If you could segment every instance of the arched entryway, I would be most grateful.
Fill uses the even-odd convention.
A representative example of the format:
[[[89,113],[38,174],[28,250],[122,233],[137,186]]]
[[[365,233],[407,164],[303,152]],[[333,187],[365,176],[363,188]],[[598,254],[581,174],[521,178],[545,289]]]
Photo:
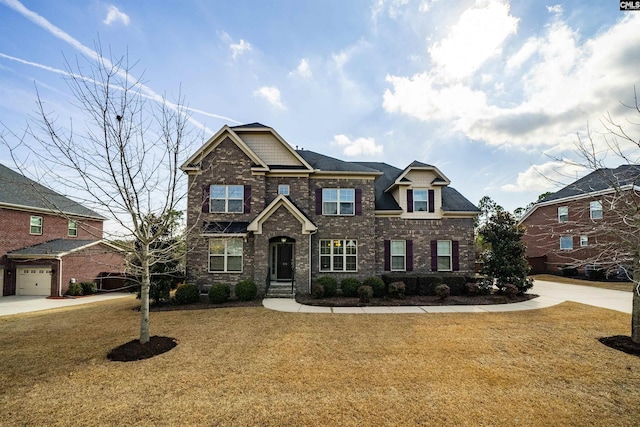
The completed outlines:
[[[293,282],[295,275],[295,239],[284,236],[278,236],[269,240],[269,260],[270,278],[272,282]]]

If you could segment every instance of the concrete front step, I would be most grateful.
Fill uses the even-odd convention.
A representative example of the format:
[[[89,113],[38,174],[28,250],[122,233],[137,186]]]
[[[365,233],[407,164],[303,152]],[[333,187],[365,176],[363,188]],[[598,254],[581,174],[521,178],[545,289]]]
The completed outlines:
[[[286,283],[274,282],[270,284],[269,289],[267,293],[267,298],[293,298],[295,294],[295,288],[292,292],[292,283]]]

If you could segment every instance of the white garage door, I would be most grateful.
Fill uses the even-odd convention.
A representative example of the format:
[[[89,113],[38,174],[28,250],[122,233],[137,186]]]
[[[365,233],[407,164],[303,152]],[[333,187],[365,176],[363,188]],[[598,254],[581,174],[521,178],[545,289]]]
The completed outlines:
[[[36,295],[49,296],[51,292],[51,281],[52,279],[50,267],[43,267],[32,266],[28,267],[17,267],[17,295]]]

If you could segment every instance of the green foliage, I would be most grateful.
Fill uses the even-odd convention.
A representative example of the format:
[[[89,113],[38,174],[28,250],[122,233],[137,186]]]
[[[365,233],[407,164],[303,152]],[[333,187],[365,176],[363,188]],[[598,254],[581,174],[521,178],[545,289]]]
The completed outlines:
[[[405,298],[405,291],[406,287],[404,282],[394,282],[389,284],[388,291],[388,295],[392,298],[401,299]]]
[[[316,279],[316,284],[323,286],[324,290],[324,297],[331,297],[336,295],[338,284],[337,280],[333,277],[327,276],[323,276]]]
[[[256,298],[257,294],[257,287],[255,283],[251,280],[247,279],[248,280],[243,280],[238,282],[235,286],[235,290],[234,291],[237,298],[242,301],[250,301]]]
[[[311,294],[313,298],[318,299],[322,299],[325,295],[325,291],[324,287],[320,284],[316,283],[313,287],[312,292]]]
[[[345,297],[357,297],[357,289],[361,286],[361,282],[355,278],[346,278],[341,281],[340,286]]]
[[[414,274],[392,273],[394,274],[386,274],[381,276],[387,288],[388,288],[391,283],[396,282],[403,282],[405,285],[405,295],[415,295],[418,293],[418,289],[417,285],[419,276]]]
[[[442,300],[448,298],[450,294],[450,287],[444,284],[441,284],[435,287],[435,294]]]
[[[67,291],[66,294],[72,296],[79,296],[83,295],[83,289],[80,283],[70,283]]]
[[[97,287],[95,283],[93,282],[81,282],[80,285],[82,288],[82,295],[88,295],[95,294],[97,291]]]
[[[171,282],[167,280],[160,278],[153,277],[153,278],[150,284],[149,292],[149,296],[153,304],[161,304],[170,300],[170,296]]]
[[[374,294],[374,290],[371,286],[365,285],[363,285],[358,288],[357,292],[361,303],[369,303]]]
[[[520,293],[518,288],[515,285],[511,284],[505,284],[501,290],[502,292],[510,298],[514,298],[516,296]]]
[[[385,290],[385,283],[381,278],[376,276],[366,278],[363,282],[363,285],[371,287],[373,290],[373,296],[380,297],[384,296]]]
[[[492,283],[495,278],[496,285],[501,288],[508,283],[515,285],[522,294],[532,287],[532,280],[527,277],[530,267],[525,256],[526,247],[521,240],[524,233],[524,228],[518,225],[516,219],[507,211],[497,211],[479,230],[479,234],[489,247],[483,254],[484,265],[482,271]]]
[[[467,279],[464,275],[456,274],[451,274],[449,275],[443,275],[442,279],[442,283],[447,285],[450,289],[450,295],[455,296],[459,295],[463,295],[466,291],[466,287]]]
[[[418,277],[417,287],[417,291],[418,295],[425,296],[431,296],[435,295],[435,287],[443,282],[443,277],[440,275],[431,274],[433,275],[426,275]]]
[[[177,288],[176,292],[174,297],[176,302],[181,305],[189,304],[197,302],[200,300],[200,294],[199,290],[197,286],[192,284],[185,284]]]
[[[227,284],[215,284],[210,287],[208,293],[208,297],[211,303],[218,304],[226,302],[230,296],[230,286]]]

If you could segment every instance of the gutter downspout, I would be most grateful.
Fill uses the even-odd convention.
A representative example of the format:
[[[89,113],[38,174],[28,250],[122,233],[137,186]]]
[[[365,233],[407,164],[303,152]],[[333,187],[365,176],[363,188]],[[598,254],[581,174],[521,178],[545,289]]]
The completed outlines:
[[[55,257],[58,262],[58,297],[62,297],[62,258],[60,257]]]
[[[312,266],[312,236],[317,233],[317,229],[309,233],[309,269],[308,278],[309,288],[309,292],[310,294],[312,290],[311,287]]]

